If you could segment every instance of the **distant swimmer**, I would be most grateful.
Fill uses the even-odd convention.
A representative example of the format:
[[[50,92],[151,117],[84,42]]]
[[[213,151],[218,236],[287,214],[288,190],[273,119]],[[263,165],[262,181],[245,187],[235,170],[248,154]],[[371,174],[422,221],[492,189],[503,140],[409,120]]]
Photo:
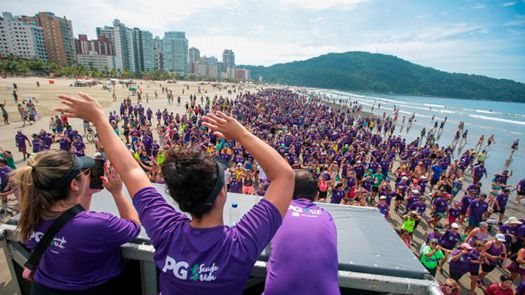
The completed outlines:
[[[467,142],[468,130],[465,130],[462,135],[460,142],[460,146],[463,141],[465,145]]]
[[[444,127],[446,121],[446,117],[444,122],[443,120],[440,124],[439,129],[441,132],[444,128]]]
[[[475,148],[477,148],[481,149],[482,146],[484,141],[484,135],[481,135],[479,138]]]
[[[458,126],[458,129],[461,130],[465,129],[464,128],[464,122],[462,121],[461,120]]]
[[[513,143],[511,147],[511,156],[518,150],[519,144],[519,139],[516,139]]]
[[[488,149],[494,142],[494,144],[496,143],[494,138],[494,134],[491,134],[487,140],[487,144],[486,149]]]

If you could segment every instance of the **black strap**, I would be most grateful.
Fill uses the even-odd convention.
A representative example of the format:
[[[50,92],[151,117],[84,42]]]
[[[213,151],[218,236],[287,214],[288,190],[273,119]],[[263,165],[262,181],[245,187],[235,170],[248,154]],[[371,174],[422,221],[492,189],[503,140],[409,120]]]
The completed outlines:
[[[76,216],[80,212],[84,211],[84,208],[79,204],[78,204],[64,212],[59,218],[57,218],[44,235],[37,245],[24,265],[24,267],[30,270],[34,270],[38,265],[41,258],[44,253],[51,244],[56,234],[61,230],[63,226]]]

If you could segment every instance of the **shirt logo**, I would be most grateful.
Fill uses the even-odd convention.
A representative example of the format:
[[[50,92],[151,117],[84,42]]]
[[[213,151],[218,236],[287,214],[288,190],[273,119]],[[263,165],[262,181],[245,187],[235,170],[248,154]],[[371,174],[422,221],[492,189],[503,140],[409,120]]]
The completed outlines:
[[[61,237],[55,236],[52,241],[51,246],[61,249],[65,249],[65,245],[67,242],[67,241],[64,236]],[[35,232],[31,235],[31,239],[34,239],[36,243],[39,243],[42,238],[44,235],[44,233],[40,232]]]
[[[317,217],[322,214],[322,211],[317,209],[302,208],[297,206],[290,205],[288,210],[292,211],[291,216],[297,217],[301,216],[308,217]]]
[[[167,256],[165,262],[165,264],[162,270],[165,274],[166,272],[171,271],[174,277],[183,280],[202,281],[212,281],[216,280],[216,273],[219,268],[214,262],[210,265],[195,263],[191,268],[191,274],[187,273],[190,268],[190,264],[185,261],[181,261],[177,262],[173,257]]]

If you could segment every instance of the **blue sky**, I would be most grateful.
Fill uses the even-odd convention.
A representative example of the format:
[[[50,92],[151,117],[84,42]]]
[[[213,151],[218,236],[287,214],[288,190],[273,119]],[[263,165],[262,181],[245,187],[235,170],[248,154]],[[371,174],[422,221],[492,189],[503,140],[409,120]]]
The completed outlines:
[[[110,25],[115,17],[129,26],[148,30],[161,37],[165,31],[186,31],[190,45],[200,49],[203,55],[221,56],[222,50],[226,48],[235,50],[237,64],[268,65],[313,57],[330,52],[341,52],[358,50],[396,55],[412,62],[446,71],[479,74],[525,82],[525,0],[482,1],[454,0],[425,1],[391,0],[285,0],[281,1],[229,0],[220,1],[208,0],[181,1],[177,0],[98,0],[82,1],[60,0],[34,1],[23,0],[11,1],[3,0],[1,9],[17,15],[31,15],[39,11],[51,11],[60,16],[66,16],[72,20],[75,35],[82,33],[94,38],[96,26]]]

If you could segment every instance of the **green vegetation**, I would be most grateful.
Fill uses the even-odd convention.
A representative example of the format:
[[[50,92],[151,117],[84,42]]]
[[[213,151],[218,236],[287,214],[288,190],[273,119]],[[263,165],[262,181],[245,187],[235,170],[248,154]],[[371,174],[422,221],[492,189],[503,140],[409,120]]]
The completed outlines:
[[[165,80],[174,79],[181,80],[185,77],[159,70],[150,72],[137,73],[125,70],[121,72],[114,69],[107,69],[100,71],[91,66],[87,67],[83,65],[77,64],[66,66],[61,66],[55,63],[47,63],[37,59],[25,59],[11,55],[7,57],[0,59],[0,73],[10,75],[34,75],[60,77],[77,77],[108,78],[119,77],[124,79],[137,78],[151,80]],[[194,80],[199,80],[199,77],[190,77]]]
[[[443,72],[435,69],[414,64],[394,56],[361,52],[348,52],[344,53],[331,53],[307,60],[274,65],[269,67],[257,66],[240,66],[250,70],[252,77],[255,81],[260,74],[265,82],[299,86],[380,93],[431,96],[502,101],[525,102],[525,84],[505,79],[494,79],[485,76]]]

